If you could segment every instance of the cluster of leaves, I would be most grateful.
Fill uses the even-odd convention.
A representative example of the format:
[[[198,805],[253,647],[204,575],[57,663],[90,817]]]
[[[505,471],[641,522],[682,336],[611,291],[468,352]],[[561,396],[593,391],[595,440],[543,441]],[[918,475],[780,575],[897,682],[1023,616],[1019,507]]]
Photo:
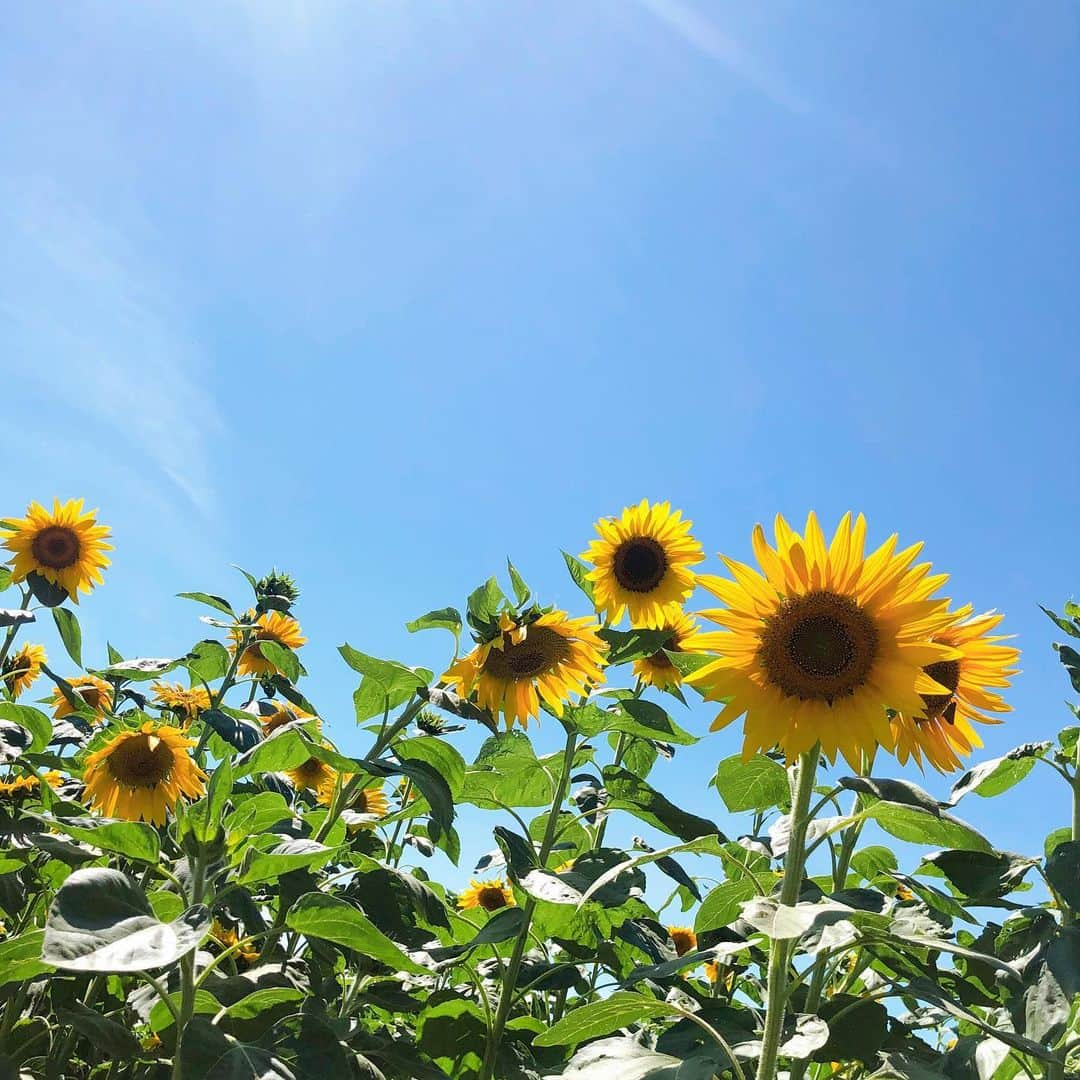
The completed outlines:
[[[113,650],[97,674],[111,684],[122,717],[148,711],[147,682],[178,671],[209,690],[211,705],[193,723],[197,759],[211,777],[204,797],[178,809],[166,827],[89,815],[74,762],[93,719],[75,694],[71,719],[58,723],[30,704],[0,702],[0,753],[14,775],[57,769],[71,778],[0,806],[0,1077],[380,1078],[408,1080],[568,1077],[577,1080],[687,1080],[752,1076],[760,1052],[769,948],[781,942],[792,973],[781,1057],[792,1080],[858,1076],[992,1080],[1067,1076],[1080,1066],[1080,821],[1050,833],[1041,854],[1003,852],[952,812],[962,799],[996,797],[1043,764],[1067,782],[1080,809],[1077,727],[971,768],[943,804],[908,781],[868,777],[819,778],[806,880],[794,906],[775,900],[790,831],[791,792],[785,767],[768,756],[720,761],[712,784],[727,812],[748,815],[746,834],[733,839],[659,790],[678,788],[679,756],[697,740],[642,688],[608,689],[565,711],[563,750],[538,756],[526,732],[497,730],[492,718],[438,684],[433,672],[341,647],[342,659],[361,677],[353,698],[356,722],[372,739],[363,757],[344,755],[305,717],[265,734],[258,717],[284,703],[317,717],[297,654],[279,643],[261,646],[277,672],[242,683],[228,648],[208,638],[179,658],[125,660]],[[433,878],[428,868],[461,861],[458,812],[463,805],[490,813],[495,847],[471,872],[506,879],[514,904],[461,909],[459,895]],[[656,632],[604,630],[615,670],[664,647]],[[282,775],[314,758],[339,776],[329,801],[294,788]],[[277,574],[252,584],[257,611],[288,611],[297,596],[290,580]],[[205,621],[226,631],[250,625],[221,597],[195,592],[185,596],[215,610]],[[610,821],[639,822],[671,842],[613,844]],[[487,628],[498,601],[489,583],[470,599],[468,625]],[[75,615],[54,606],[57,626],[73,662],[83,665]],[[863,843],[866,827],[921,849],[911,873],[885,842]],[[465,724],[492,729],[471,762],[452,743]],[[448,607],[409,624],[461,634],[464,620]],[[360,813],[355,796],[378,786],[388,795],[386,814]],[[1062,644],[1058,653],[1080,693],[1080,653]],[[1080,637],[1079,610],[1054,619],[1070,637]],[[28,612],[7,612],[8,642]],[[671,907],[687,929],[674,935],[663,915]],[[226,703],[235,689],[251,693],[244,709]],[[672,652],[670,661],[689,671],[698,658]],[[515,571],[512,582],[519,605],[529,592]]]

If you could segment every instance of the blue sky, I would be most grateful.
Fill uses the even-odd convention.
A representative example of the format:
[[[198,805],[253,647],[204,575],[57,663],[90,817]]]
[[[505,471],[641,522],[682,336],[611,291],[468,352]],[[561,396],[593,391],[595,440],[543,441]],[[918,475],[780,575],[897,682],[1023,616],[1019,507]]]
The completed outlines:
[[[0,349],[7,420],[6,517],[34,499],[83,495],[116,530],[115,567],[80,613],[92,656],[109,637],[126,655],[182,652],[204,629],[176,591],[200,588],[239,596],[233,562],[260,572],[274,562],[300,577],[311,694],[351,750],[351,674],[335,655],[338,642],[436,668],[449,638],[406,635],[403,622],[432,607],[457,603],[509,555],[549,602],[578,605],[557,549],[583,550],[594,520],[646,495],[683,506],[708,550],[748,558],[751,525],[775,514],[866,512],[875,538],[923,539],[958,600],[1002,609],[1025,654],[1009,725],[987,732],[987,755],[1051,734],[1066,722],[1065,687],[1037,601],[1057,605],[1077,588],[1078,215],[1077,10],[1069,4],[744,5],[668,0],[598,0],[589,4],[251,2],[208,5],[81,3],[9,11],[0,52]],[[1038,850],[1045,831],[1066,822],[1066,795],[1034,778],[1005,798],[963,810],[1007,848]],[[686,793],[738,744],[730,731],[655,773],[659,788]],[[691,809],[725,817],[701,785]],[[698,707],[681,722],[703,732],[710,714]]]

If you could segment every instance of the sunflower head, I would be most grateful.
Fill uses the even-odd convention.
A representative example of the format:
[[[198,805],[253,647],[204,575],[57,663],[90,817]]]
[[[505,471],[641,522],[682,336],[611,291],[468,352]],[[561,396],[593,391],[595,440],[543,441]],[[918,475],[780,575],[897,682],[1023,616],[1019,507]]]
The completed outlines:
[[[107,738],[101,748],[89,754],[84,760],[83,775],[86,796],[94,809],[106,816],[165,824],[167,811],[172,810],[182,796],[194,800],[205,792],[206,776],[191,757],[189,749],[196,744],[180,728],[147,720],[138,728],[121,731]]]
[[[260,643],[271,642],[295,650],[303,646],[307,640],[302,633],[299,623],[292,616],[276,611],[264,612],[258,615],[252,610],[247,613],[245,626],[234,627],[229,631],[232,642],[233,651],[240,648],[246,634],[251,636],[238,661],[237,672],[242,675],[271,676],[280,673],[276,666],[262,654]]]
[[[318,758],[312,757],[284,773],[297,791],[307,790],[314,791],[319,802],[329,803],[337,782],[338,774],[336,770]],[[342,777],[342,783],[346,782],[346,778]]]
[[[668,926],[668,932],[675,946],[676,952],[679,957],[697,948],[697,938],[695,932],[690,927]]]
[[[152,687],[155,700],[162,708],[171,710],[186,723],[196,719],[202,711],[210,708],[210,695],[205,687],[196,687],[186,688],[181,685],[162,682],[155,682]]]
[[[633,673],[644,683],[662,690],[676,688],[682,683],[682,675],[666,653],[671,652],[682,652],[684,643],[700,631],[699,625],[692,616],[680,612],[665,617],[663,625],[657,629],[670,633],[660,650],[649,656],[636,660],[633,665]]]
[[[87,708],[95,714],[95,721],[101,720],[106,713],[111,712],[113,705],[113,688],[108,682],[96,676],[79,676],[68,680],[74,697],[81,700]],[[56,686],[52,697],[54,718],[60,719],[73,714],[76,710],[60,688]]]
[[[538,718],[541,699],[559,717],[563,716],[564,705],[573,695],[586,693],[590,685],[602,681],[603,652],[607,647],[598,635],[599,628],[590,617],[570,619],[565,612],[552,610],[541,613],[535,608],[527,615],[502,614],[497,635],[454,663],[442,678],[466,698],[475,694],[476,703],[494,715],[502,714],[509,729],[516,722],[527,728],[529,718]]]
[[[42,665],[47,662],[47,655],[43,645],[27,643],[21,646],[3,662],[3,680],[12,698],[17,698],[36,681],[40,674]]]
[[[416,716],[416,725],[421,733],[428,736],[437,737],[464,730],[464,725],[453,725],[448,723],[446,719],[430,708],[423,707]]]
[[[934,661],[924,667],[924,674],[938,685],[939,691],[921,695],[921,708],[913,713],[890,712],[896,756],[903,765],[912,757],[921,768],[924,760],[941,773],[961,768],[963,758],[983,743],[972,723],[989,724],[1001,723],[994,715],[1012,710],[996,690],[1007,688],[1018,669],[1019,649],[1001,644],[1007,638],[993,633],[1004,617],[991,611],[974,617],[969,604],[952,614],[953,622],[934,633],[933,640],[954,650],[952,659]]]
[[[106,542],[111,533],[108,527],[97,525],[96,510],[83,511],[83,499],[70,500],[62,504],[56,498],[51,511],[36,502],[31,503],[24,518],[8,522],[9,534],[2,544],[12,553],[12,581],[19,582],[34,574],[64,591],[73,602],[77,603],[80,590],[89,593],[95,585],[103,582],[101,571],[110,564],[104,552],[112,549],[112,545]]]
[[[706,961],[704,965],[705,975],[710,984],[715,985],[719,981],[720,975],[720,964],[716,961]]]
[[[930,574],[929,564],[915,564],[921,544],[898,552],[895,535],[869,556],[864,554],[866,520],[845,515],[828,544],[814,514],[809,514],[804,536],[793,531],[781,516],[776,518],[775,547],[769,544],[760,525],[753,532],[753,545],[760,570],[724,557],[732,579],[704,575],[699,582],[726,605],[700,614],[724,629],[695,635],[683,643],[688,650],[717,653],[718,658],[693,672],[686,681],[701,690],[707,699],[727,702],[711,726],[714,731],[745,715],[743,757],[779,746],[789,760],[818,744],[831,762],[839,752],[856,771],[880,743],[891,751],[895,745],[885,709],[903,711],[920,708],[923,694],[940,693],[944,688],[924,671],[925,666],[957,658],[956,649],[930,640],[935,630],[948,623],[946,600],[933,598],[946,576]]]
[[[512,892],[504,883],[502,877],[486,881],[471,880],[468,888],[463,891],[458,900],[459,910],[478,908],[490,913],[508,906],[514,906],[516,902]]]
[[[275,568],[266,575],[257,581],[255,585],[255,592],[259,601],[267,602],[269,607],[286,610],[299,600],[300,591],[293,577],[286,573]]]
[[[704,559],[703,546],[690,534],[691,522],[682,519],[681,511],[672,511],[668,502],[652,504],[643,499],[637,506],[625,508],[620,517],[600,520],[594,525],[598,534],[582,557],[595,566],[586,577],[592,582],[596,606],[616,624],[627,611],[632,625],[650,628],[661,628],[667,619],[676,615],[695,588],[695,575],[691,567]]]
[[[301,720],[316,719],[314,715],[296,706],[287,705],[274,701],[262,706],[268,710],[259,716],[262,727],[264,737],[268,737],[276,731],[288,724]]]
[[[30,775],[20,776],[10,780],[0,781],[0,800],[13,803],[19,803],[38,794],[40,790],[41,781],[42,777],[53,790],[60,786],[64,778],[58,770],[47,770],[40,778],[36,775]]]

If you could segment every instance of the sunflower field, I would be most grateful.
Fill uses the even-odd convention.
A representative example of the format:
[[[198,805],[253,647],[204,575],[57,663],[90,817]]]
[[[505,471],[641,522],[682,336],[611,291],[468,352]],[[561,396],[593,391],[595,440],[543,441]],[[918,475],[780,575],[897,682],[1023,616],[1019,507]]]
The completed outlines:
[[[245,574],[237,597],[182,592],[200,637],[179,657],[84,656],[76,607],[106,581],[111,531],[77,499],[1,521],[0,620],[0,1079],[293,1078],[669,1080],[1004,1079],[1080,1077],[1080,728],[986,761],[978,729],[1003,721],[1019,660],[999,613],[981,614],[944,596],[947,577],[894,536],[872,549],[863,517],[846,515],[828,535],[811,512],[799,532],[778,516],[772,534],[752,529],[753,566],[723,556],[713,566],[682,512],[648,500],[598,522],[579,555],[562,554],[581,600],[576,612],[544,606],[512,564],[464,598],[408,622],[409,631],[441,631],[446,663],[436,671],[339,647],[357,682],[352,702],[326,701],[305,677],[297,585],[287,573]],[[1039,777],[1072,790],[1073,821],[1048,821],[1041,850],[1006,852],[958,816],[963,800],[987,799]],[[1052,618],[1066,676],[1080,693],[1080,605]],[[957,776],[947,801],[889,773],[908,763]],[[685,761],[709,755],[710,790],[686,791]],[[743,815],[738,836],[695,811]],[[63,655],[34,641],[40,623],[53,623]],[[559,746],[539,753],[538,729]]]

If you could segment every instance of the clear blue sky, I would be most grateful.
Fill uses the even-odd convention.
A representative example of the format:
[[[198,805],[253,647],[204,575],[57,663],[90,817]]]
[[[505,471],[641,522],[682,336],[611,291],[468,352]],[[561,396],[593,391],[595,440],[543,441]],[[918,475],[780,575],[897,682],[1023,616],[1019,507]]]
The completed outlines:
[[[754,521],[864,510],[876,537],[922,538],[957,600],[1004,609],[1025,653],[1009,725],[987,732],[987,754],[1049,735],[1066,722],[1065,687],[1037,601],[1055,605],[1077,589],[1078,335],[1078,12],[1068,3],[750,5],[681,0],[454,4],[253,0],[223,4],[88,3],[10,8],[0,49],[0,338],[5,412],[5,517],[32,499],[84,495],[115,529],[117,552],[105,586],[79,608],[91,656],[102,657],[106,635],[129,656],[180,652],[204,631],[179,589],[240,593],[232,562],[260,572],[274,562],[300,577],[311,694],[349,750],[353,677],[336,656],[337,643],[438,667],[449,638],[406,635],[405,620],[463,597],[510,554],[548,601],[577,605],[557,549],[583,550],[594,518],[647,495],[685,508],[707,548],[746,558]],[[1066,802],[1045,774],[1003,800],[963,809],[1005,846],[1038,851],[1045,831],[1066,821]],[[655,773],[657,786],[684,796],[739,739],[729,731]],[[724,816],[701,786],[691,809]],[[710,714],[698,708],[681,722],[703,732]]]

